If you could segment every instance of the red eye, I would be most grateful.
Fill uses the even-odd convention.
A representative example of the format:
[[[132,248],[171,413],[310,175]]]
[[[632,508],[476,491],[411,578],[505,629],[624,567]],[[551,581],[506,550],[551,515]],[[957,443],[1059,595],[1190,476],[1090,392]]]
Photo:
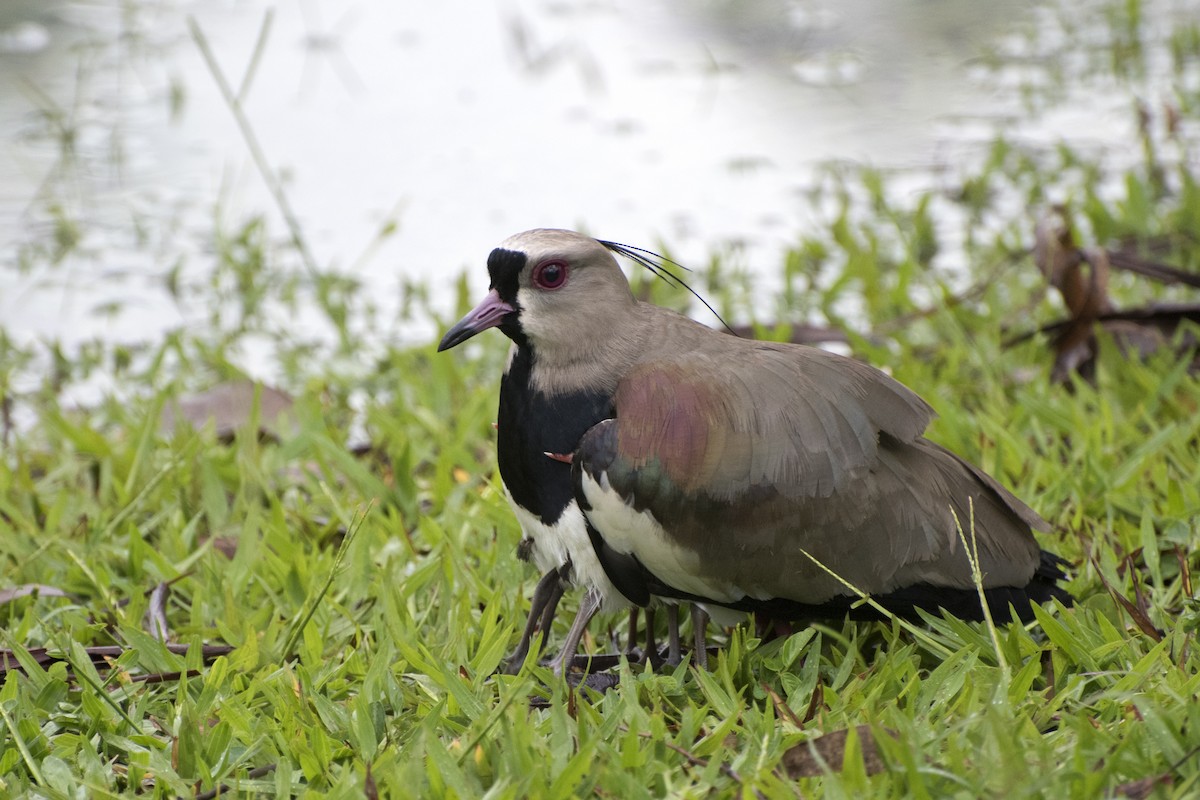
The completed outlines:
[[[560,288],[567,282],[568,268],[566,264],[560,261],[547,261],[536,266],[532,275],[533,283],[540,288],[550,290]]]

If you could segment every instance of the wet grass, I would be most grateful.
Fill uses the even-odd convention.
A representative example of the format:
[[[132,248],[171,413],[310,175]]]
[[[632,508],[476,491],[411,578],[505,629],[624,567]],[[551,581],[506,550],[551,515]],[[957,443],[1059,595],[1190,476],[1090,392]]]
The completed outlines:
[[[999,628],[929,617],[920,636],[891,624],[824,624],[764,643],[746,626],[723,633],[711,670],[621,668],[621,686],[601,698],[578,695],[538,667],[518,677],[493,674],[519,632],[535,577],[515,556],[519,532],[498,486],[491,424],[506,345],[494,335],[448,354],[384,345],[393,322],[376,319],[363,286],[310,269],[259,218],[213,233],[215,269],[201,281],[170,283],[207,321],[136,346],[97,341],[72,352],[0,334],[0,645],[7,653],[0,689],[0,794],[11,796],[210,796],[222,786],[241,795],[527,797],[1191,797],[1200,783],[1200,613],[1192,578],[1200,564],[1200,381],[1170,348],[1133,360],[1102,335],[1096,380],[1053,385],[1046,337],[1007,342],[1065,314],[1029,254],[1039,209],[1063,200],[1084,244],[1122,248],[1194,272],[1200,269],[1200,193],[1188,154],[1196,100],[1180,90],[1177,126],[1143,125],[1136,163],[1117,171],[1065,146],[1047,153],[998,139],[978,168],[933,191],[902,195],[885,172],[835,169],[822,184],[827,219],[805,232],[780,268],[778,303],[719,255],[696,280],[721,313],[770,337],[801,321],[844,329],[854,352],[911,385],[940,411],[930,436],[993,473],[1053,523],[1043,543],[1072,561],[1075,609],[1047,609],[1032,626]],[[236,365],[247,351],[268,351],[280,385],[296,399],[286,420],[266,419],[263,398],[239,408],[244,421],[230,429],[162,424],[163,408],[199,389],[241,377]],[[1194,292],[1115,272],[1109,292],[1123,306],[1194,299]],[[686,293],[639,274],[637,290],[664,304],[696,310]],[[69,389],[103,374],[116,387],[104,401],[80,409]],[[592,650],[604,650],[624,620],[609,616],[593,626]],[[551,641],[560,642],[578,597],[568,596]],[[436,319],[416,287],[407,314]],[[1175,34],[1176,50],[1195,49],[1195,32]]]

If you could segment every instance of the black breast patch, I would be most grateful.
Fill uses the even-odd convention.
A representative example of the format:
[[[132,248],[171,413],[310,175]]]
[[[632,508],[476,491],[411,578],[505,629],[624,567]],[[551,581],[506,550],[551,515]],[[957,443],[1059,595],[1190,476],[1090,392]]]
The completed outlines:
[[[533,355],[529,347],[523,346],[518,349],[511,366],[502,379],[498,417],[498,461],[503,482],[516,503],[537,516],[547,526],[556,523],[573,498],[571,465],[547,457],[545,453],[572,454],[583,434],[596,423],[613,416],[611,396],[597,392],[580,392],[549,397],[532,389],[530,383]]]

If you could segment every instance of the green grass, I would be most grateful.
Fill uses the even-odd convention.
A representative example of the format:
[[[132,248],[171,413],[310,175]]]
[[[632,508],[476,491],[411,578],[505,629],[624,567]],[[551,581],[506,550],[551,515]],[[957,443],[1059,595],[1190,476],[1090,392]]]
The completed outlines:
[[[822,180],[828,218],[802,236],[782,265],[782,299],[763,298],[749,278],[717,255],[695,283],[732,322],[837,324],[851,332],[854,351],[913,387],[940,411],[929,435],[999,477],[1054,525],[1042,543],[1072,561],[1075,609],[1046,608],[1033,625],[998,628],[930,617],[915,632],[894,624],[830,623],[763,643],[745,626],[718,635],[722,649],[709,670],[621,668],[621,686],[602,697],[578,695],[538,666],[518,677],[494,674],[522,626],[536,575],[515,557],[519,533],[497,480],[492,424],[506,344],[498,334],[440,356],[431,346],[356,349],[358,341],[387,338],[364,287],[300,263],[260,218],[214,235],[216,267],[203,282],[183,286],[180,270],[168,273],[167,286],[207,312],[208,322],[135,347],[97,341],[68,354],[50,343],[20,345],[0,328],[0,399],[24,425],[4,432],[0,453],[0,590],[29,587],[27,596],[0,595],[0,644],[16,661],[0,678],[0,797],[193,796],[225,787],[243,795],[454,797],[1193,797],[1200,793],[1200,609],[1193,586],[1200,560],[1200,380],[1169,351],[1134,362],[1103,340],[1097,384],[1050,385],[1051,352],[1043,338],[1003,343],[1063,314],[1028,254],[1037,209],[1064,197],[1086,244],[1130,243],[1179,268],[1200,269],[1200,192],[1188,158],[1164,158],[1193,145],[1183,138],[1140,142],[1143,161],[1117,177],[1066,146],[1038,153],[998,139],[979,168],[943,190],[898,198],[886,172],[832,169]],[[265,342],[296,408],[278,440],[258,435],[257,411],[230,440],[209,429],[160,428],[161,411],[174,398],[238,376],[239,354]],[[1185,291],[1114,274],[1112,292],[1120,305],[1191,298]],[[120,391],[92,408],[74,408],[64,390],[100,372],[114,376]],[[329,336],[300,337],[270,310],[312,310]],[[683,291],[635,274],[638,290],[668,306],[696,308]],[[935,266],[947,247],[946,219],[961,227],[963,270]],[[601,652],[624,618],[599,618],[586,645]],[[1195,27],[1181,26],[1171,40],[1178,61],[1196,50]],[[550,646],[562,640],[579,597],[566,598]],[[405,314],[430,319],[423,289],[414,286]],[[1135,4],[1124,4],[1116,40],[1140,23]],[[1197,98],[1181,92],[1178,111],[1195,126]],[[165,620],[171,647],[151,636],[153,615]]]
[[[1152,781],[1159,796],[1191,796],[1198,790],[1200,659],[1194,642],[1200,609],[1188,592],[1200,523],[1200,382],[1167,353],[1139,364],[1105,347],[1097,386],[1054,387],[1047,382],[1050,354],[1041,340],[1003,348],[1014,308],[1030,308],[1028,327],[1057,313],[1038,293],[1032,261],[1000,250],[1012,265],[970,302],[940,305],[857,349],[929,398],[941,413],[931,435],[1005,480],[1059,531],[1044,542],[1074,562],[1075,610],[1048,609],[1036,625],[999,629],[997,646],[984,626],[930,618],[922,636],[885,624],[832,624],[764,644],[745,629],[730,631],[710,672],[623,670],[621,687],[600,699],[575,696],[540,668],[518,678],[493,674],[523,619],[534,575],[514,557],[519,534],[496,480],[491,425],[505,345],[497,335],[450,355],[425,346],[388,352],[367,375],[295,374],[295,424],[277,443],[259,438],[254,421],[225,444],[210,430],[159,430],[160,408],[189,382],[229,373],[221,353],[255,328],[242,317],[193,341],[175,338],[139,354],[124,375],[131,400],[84,410],[62,408],[52,387],[12,397],[17,405],[38,405],[32,427],[10,435],[0,466],[3,584],[53,586],[67,596],[29,596],[0,604],[4,640],[25,670],[8,669],[0,691],[0,789],[15,796],[191,795],[223,784],[242,792],[361,796],[369,782],[387,796],[715,796],[1096,797],[1137,781]],[[855,277],[828,290],[868,295],[884,323],[915,311],[902,282],[936,288],[941,278],[913,262],[871,270],[854,237],[835,233],[825,257],[857,262]],[[872,738],[876,761],[865,760],[858,733],[826,759],[824,775],[789,778],[784,755],[808,739],[862,725]],[[170,582],[165,614],[176,653],[148,635],[149,589]],[[1108,588],[1133,602],[1162,633],[1141,629]],[[345,446],[357,419],[372,447],[356,457]],[[1162,225],[1187,214],[1168,197],[1155,207]],[[93,662],[84,647],[119,646],[121,655]],[[226,644],[233,650],[204,663],[201,644]],[[40,666],[26,652],[43,646],[59,657]],[[604,650],[603,630],[623,622],[609,617],[593,628]],[[18,353],[9,347],[5,370],[19,369]],[[1196,253],[1181,248],[1176,263],[1195,263]],[[563,613],[553,639],[561,640],[570,614]],[[660,285],[663,302],[684,302]]]

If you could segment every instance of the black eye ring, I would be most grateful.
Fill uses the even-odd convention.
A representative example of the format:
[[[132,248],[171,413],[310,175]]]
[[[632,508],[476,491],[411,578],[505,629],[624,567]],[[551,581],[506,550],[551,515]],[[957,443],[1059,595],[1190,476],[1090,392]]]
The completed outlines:
[[[554,290],[562,287],[566,283],[569,270],[568,266],[565,262],[557,260],[550,260],[541,263],[536,266],[532,274],[533,283],[539,288],[547,290]]]

